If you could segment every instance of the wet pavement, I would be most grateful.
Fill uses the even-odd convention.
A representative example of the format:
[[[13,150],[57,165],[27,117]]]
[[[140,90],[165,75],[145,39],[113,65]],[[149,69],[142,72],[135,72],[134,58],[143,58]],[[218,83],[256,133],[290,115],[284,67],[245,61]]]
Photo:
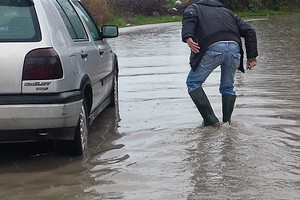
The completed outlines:
[[[260,54],[257,67],[245,74],[237,73],[236,80],[237,102],[232,118],[232,125],[223,125],[219,130],[201,127],[202,120],[186,91],[185,81],[188,70],[188,47],[180,41],[180,23],[174,23],[123,28],[119,38],[109,40],[119,58],[120,73],[119,84],[119,104],[117,108],[106,109],[96,120],[91,127],[88,153],[83,157],[75,158],[56,154],[51,144],[0,145],[0,200],[28,199],[32,200],[45,199],[88,199],[162,200],[243,199],[288,199],[295,200],[300,198],[300,74],[300,15],[291,17],[282,16],[249,21],[256,28]],[[216,69],[203,86],[217,115],[221,120],[221,97],[218,91],[220,70]]]

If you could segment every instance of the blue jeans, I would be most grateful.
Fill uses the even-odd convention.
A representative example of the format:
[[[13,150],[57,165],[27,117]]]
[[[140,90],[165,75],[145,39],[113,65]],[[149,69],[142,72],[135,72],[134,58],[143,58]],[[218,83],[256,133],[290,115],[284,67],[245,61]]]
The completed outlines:
[[[221,77],[219,90],[221,94],[226,94],[235,95],[234,86],[234,81],[235,73],[240,64],[240,59],[241,55],[240,52],[240,48],[237,43],[233,42],[219,42],[210,46],[203,57],[201,61],[198,65],[195,71],[191,70],[188,75],[186,83],[187,84],[188,92],[190,92],[197,88],[202,87],[202,85],[210,74],[215,69],[219,66],[221,66]]]

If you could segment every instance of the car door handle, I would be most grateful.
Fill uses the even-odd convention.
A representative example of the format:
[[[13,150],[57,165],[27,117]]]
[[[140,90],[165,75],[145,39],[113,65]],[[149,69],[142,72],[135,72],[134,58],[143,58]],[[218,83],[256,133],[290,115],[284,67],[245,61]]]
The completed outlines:
[[[82,53],[81,56],[82,59],[86,59],[88,56],[88,54],[86,53]]]

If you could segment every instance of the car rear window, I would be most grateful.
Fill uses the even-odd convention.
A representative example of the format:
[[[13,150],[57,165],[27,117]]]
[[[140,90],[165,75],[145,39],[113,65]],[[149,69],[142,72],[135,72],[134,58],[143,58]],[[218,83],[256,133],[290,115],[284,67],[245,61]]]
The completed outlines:
[[[12,42],[25,41],[39,41],[41,38],[38,22],[34,8],[34,3],[30,0],[0,0],[0,42],[9,42],[14,41]]]

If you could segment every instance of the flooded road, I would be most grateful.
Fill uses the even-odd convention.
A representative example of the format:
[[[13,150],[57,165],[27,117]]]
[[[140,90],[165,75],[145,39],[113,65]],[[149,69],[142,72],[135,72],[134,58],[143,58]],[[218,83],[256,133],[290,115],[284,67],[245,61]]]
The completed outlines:
[[[152,200],[251,199],[288,199],[295,200],[300,198],[300,32],[300,16],[281,16],[248,22],[256,28],[259,45],[259,53],[258,64],[255,69],[244,74],[238,73],[236,79],[237,99],[231,126],[223,125],[219,130],[201,127],[202,120],[186,91],[185,80],[189,69],[188,64],[189,49],[180,41],[180,23],[123,28],[119,38],[110,41],[119,58],[120,75],[119,80],[119,106],[115,109],[110,108],[100,115],[91,127],[88,154],[81,158],[68,157],[56,154],[50,144],[22,145],[0,145],[0,199],[28,199],[32,200],[45,199],[68,199],[107,200],[112,199],[139,200],[143,199]],[[221,118],[221,97],[218,91],[220,70],[218,69],[209,77],[204,87],[217,116]]]

